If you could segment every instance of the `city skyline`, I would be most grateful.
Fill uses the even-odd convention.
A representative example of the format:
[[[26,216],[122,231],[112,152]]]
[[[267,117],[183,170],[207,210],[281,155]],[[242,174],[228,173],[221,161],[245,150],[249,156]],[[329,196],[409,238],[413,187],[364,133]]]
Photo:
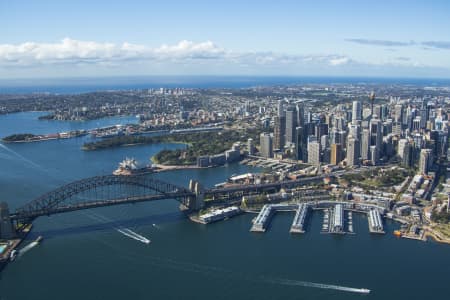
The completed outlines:
[[[414,77],[450,78],[450,41],[447,32],[450,25],[446,14],[450,9],[450,4],[444,1],[397,1],[393,3],[382,1],[368,4],[357,1],[321,1],[317,2],[295,1],[244,3],[233,1],[213,5],[204,1],[150,3],[135,0],[121,3],[74,1],[61,3],[54,1],[0,3],[0,26],[7,29],[0,37],[0,78],[14,78],[141,75],[228,75],[337,76]]]

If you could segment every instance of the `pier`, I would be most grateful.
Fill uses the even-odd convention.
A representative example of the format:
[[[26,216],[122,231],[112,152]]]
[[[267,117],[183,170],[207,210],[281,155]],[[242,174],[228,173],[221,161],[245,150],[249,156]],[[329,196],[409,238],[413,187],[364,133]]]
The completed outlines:
[[[331,213],[332,213],[332,217],[330,218],[331,222],[330,227],[330,233],[333,233],[340,234],[344,233],[344,217],[343,219],[344,212],[342,204],[336,204],[334,208]]]
[[[310,207],[306,204],[300,204],[297,209],[296,212],[290,231],[292,233],[305,233],[304,224],[309,208]]]
[[[295,204],[265,204],[262,209],[258,215],[254,220],[253,225],[250,230],[252,232],[265,232],[269,223],[270,223],[271,218],[276,211],[289,211],[298,210],[299,205]]]
[[[372,233],[377,233],[384,234],[383,224],[382,221],[381,216],[378,210],[369,210],[368,215],[369,231]]]

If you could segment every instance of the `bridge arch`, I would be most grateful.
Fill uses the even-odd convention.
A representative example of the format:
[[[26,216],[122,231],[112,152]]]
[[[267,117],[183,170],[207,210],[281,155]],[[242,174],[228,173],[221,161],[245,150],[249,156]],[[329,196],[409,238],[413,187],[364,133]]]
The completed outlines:
[[[169,199],[173,198],[179,200],[184,204],[189,196],[194,195],[188,189],[166,182],[156,179],[148,175],[141,175],[120,176],[114,175],[98,176],[82,179],[62,186],[52,191],[48,192],[19,208],[11,216],[11,220],[22,221],[31,221],[40,216],[91,208],[121,204],[132,203],[154,200]],[[91,199],[68,204],[67,201],[84,192],[99,188],[117,185],[140,187],[149,192],[139,195],[127,195],[126,197],[115,199]]]

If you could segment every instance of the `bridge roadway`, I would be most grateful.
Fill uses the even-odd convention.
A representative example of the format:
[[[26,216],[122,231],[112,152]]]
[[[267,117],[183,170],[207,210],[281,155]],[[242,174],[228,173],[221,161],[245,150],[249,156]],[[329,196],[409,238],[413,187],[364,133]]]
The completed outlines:
[[[132,204],[142,202],[170,199],[184,198],[193,194],[189,193],[182,193],[175,193],[159,194],[151,195],[133,196],[115,199],[111,199],[99,201],[87,202],[71,204],[71,205],[60,206],[51,210],[51,213],[46,209],[36,210],[29,213],[25,215],[21,213],[17,213],[10,214],[10,219],[13,221],[27,219],[33,220],[41,216],[47,216],[51,214],[56,214],[94,208],[102,207],[125,204]]]
[[[191,190],[144,175],[123,176],[107,175],[83,179],[67,184],[47,193],[17,209],[14,213],[10,214],[10,219],[17,222],[24,222],[31,221],[40,216],[92,208],[115,205],[167,199],[177,199],[190,209],[193,209],[188,205],[200,195]],[[201,197],[216,199],[217,204],[225,204],[231,201],[235,201],[241,196],[250,193],[265,191],[272,189],[291,188],[316,181],[319,181],[327,177],[334,177],[343,173],[343,171],[330,174],[324,174],[322,175],[272,183],[248,185],[241,185],[224,188],[219,188],[205,189],[200,191]],[[109,199],[95,199],[68,201],[74,197],[81,193],[88,191],[95,190],[100,187],[109,186],[113,185],[126,185],[144,189],[149,192],[143,194],[141,193],[137,195],[130,194],[126,197]],[[353,171],[345,171],[346,174],[357,173],[362,170],[355,170]],[[209,206],[212,201],[208,201]]]

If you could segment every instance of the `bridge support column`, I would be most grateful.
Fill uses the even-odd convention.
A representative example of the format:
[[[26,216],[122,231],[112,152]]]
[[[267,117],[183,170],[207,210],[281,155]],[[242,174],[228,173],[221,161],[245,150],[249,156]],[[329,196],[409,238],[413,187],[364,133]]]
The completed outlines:
[[[9,210],[8,205],[6,202],[2,202],[1,204],[0,202],[0,239],[10,239],[15,237],[15,230],[11,220],[9,216]]]
[[[204,206],[204,196],[203,189],[200,183],[197,181],[191,179],[189,185],[189,190],[195,194],[195,196],[191,197],[189,197],[188,206],[189,210],[197,211],[198,210],[202,209]]]

